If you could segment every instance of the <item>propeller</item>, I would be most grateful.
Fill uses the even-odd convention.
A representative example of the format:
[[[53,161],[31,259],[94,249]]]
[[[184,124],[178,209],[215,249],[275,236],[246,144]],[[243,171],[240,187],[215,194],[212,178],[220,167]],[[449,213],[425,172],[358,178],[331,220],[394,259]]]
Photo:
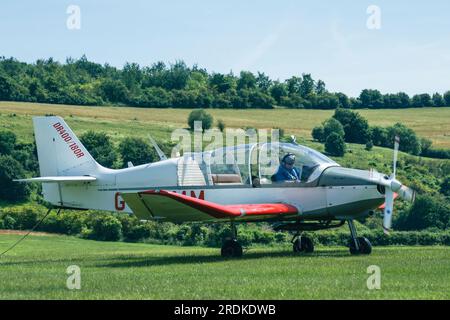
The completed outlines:
[[[386,176],[379,183],[385,187],[385,202],[384,209],[383,228],[385,233],[388,234],[392,224],[392,218],[395,195],[396,194],[401,198],[405,200],[410,202],[414,202],[415,198],[415,191],[409,187],[405,186],[399,181],[396,178],[396,170],[398,154],[400,140],[398,136],[395,137],[394,147],[393,170],[390,177]]]

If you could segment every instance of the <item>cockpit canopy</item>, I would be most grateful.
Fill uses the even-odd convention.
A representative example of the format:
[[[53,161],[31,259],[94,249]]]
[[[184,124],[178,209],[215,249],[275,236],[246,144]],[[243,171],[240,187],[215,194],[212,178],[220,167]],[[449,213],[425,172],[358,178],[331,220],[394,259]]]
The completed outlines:
[[[234,185],[245,185],[262,186],[288,182],[276,180],[276,174],[280,167],[282,158],[288,153],[294,155],[295,159],[294,167],[298,175],[298,183],[307,184],[317,179],[326,167],[339,165],[336,162],[317,151],[301,145],[276,142],[278,143],[266,143],[239,145],[234,147],[226,147],[200,153],[189,153],[180,158],[178,164],[178,185],[186,186],[219,185],[229,186]]]

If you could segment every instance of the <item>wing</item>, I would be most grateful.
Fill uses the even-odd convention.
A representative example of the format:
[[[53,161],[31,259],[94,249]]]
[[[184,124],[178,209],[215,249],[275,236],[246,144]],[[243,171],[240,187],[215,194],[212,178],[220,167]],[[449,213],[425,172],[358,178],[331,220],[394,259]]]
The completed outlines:
[[[161,190],[159,191],[153,190],[148,191],[133,193],[120,194],[127,204],[137,216],[143,219],[151,217],[155,219],[163,219],[169,221],[179,222],[196,221],[207,221],[220,219],[251,220],[260,220],[270,218],[274,218],[285,215],[295,215],[300,212],[296,207],[288,204],[282,203],[244,204],[223,205],[169,191]]]
[[[96,181],[96,178],[91,176],[49,176],[45,177],[40,177],[25,179],[17,179],[13,181],[20,182],[38,182],[47,183],[51,182],[55,183],[60,182],[89,182]]]

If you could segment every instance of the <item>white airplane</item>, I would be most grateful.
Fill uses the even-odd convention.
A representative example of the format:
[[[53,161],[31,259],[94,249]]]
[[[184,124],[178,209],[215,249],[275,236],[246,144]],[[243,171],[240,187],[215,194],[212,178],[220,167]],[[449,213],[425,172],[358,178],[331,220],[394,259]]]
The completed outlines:
[[[393,203],[396,194],[407,201],[414,201],[415,192],[395,179],[398,139],[395,144],[393,174],[389,176],[373,171],[367,171],[344,168],[324,155],[310,148],[293,143],[258,143],[218,149],[201,153],[191,153],[175,158],[168,159],[161,155],[162,161],[115,170],[103,167],[96,162],[62,118],[54,116],[33,118],[36,143],[41,177],[16,180],[22,182],[41,182],[45,200],[57,208],[105,210],[133,214],[142,220],[153,220],[177,222],[230,222],[232,229],[232,237],[224,239],[221,254],[225,257],[242,256],[242,248],[237,239],[236,222],[271,222],[275,230],[286,230],[295,232],[292,242],[294,252],[313,252],[314,243],[300,232],[340,227],[347,221],[351,232],[350,250],[351,254],[371,254],[372,247],[368,239],[357,236],[353,220],[365,217],[384,204],[383,228],[387,231],[391,226]],[[275,174],[286,153],[294,159],[299,177],[294,181],[274,181]],[[217,159],[235,159],[224,165]],[[267,161],[267,153],[277,154]],[[236,160],[239,156],[246,161],[240,163]]]

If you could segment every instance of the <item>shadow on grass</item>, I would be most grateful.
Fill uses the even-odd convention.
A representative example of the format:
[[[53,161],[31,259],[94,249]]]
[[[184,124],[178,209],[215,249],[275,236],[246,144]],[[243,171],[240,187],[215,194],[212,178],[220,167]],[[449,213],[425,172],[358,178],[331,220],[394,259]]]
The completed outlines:
[[[217,254],[190,254],[184,255],[177,253],[171,256],[170,255],[162,256],[158,255],[154,256],[150,250],[149,254],[144,256],[131,253],[127,254],[119,254],[105,255],[101,257],[93,255],[83,256],[84,255],[77,256],[72,254],[70,257],[65,257],[45,259],[15,260],[11,261],[0,259],[0,266],[29,265],[54,263],[67,264],[82,264],[95,267],[114,268],[142,267],[172,265],[175,264],[187,264],[214,263],[228,261],[242,261],[255,260],[265,258],[296,258],[299,262],[303,259],[334,257],[347,258],[351,256],[346,250],[320,250],[310,254],[299,254],[288,251],[275,251],[271,250],[263,251],[260,250],[256,251],[248,250],[241,258],[224,258],[220,256],[220,249],[217,249]]]
[[[218,250],[217,255],[185,255],[168,256],[138,257],[115,257],[113,262],[104,264],[97,265],[97,267],[119,268],[136,267],[162,266],[176,264],[189,264],[210,263],[214,263],[228,261],[243,261],[254,260],[264,258],[280,258],[287,257],[299,259],[306,258],[333,257],[350,257],[350,254],[345,251],[339,250],[323,250],[310,254],[296,254],[291,252],[285,251],[247,252],[241,258],[224,258],[220,256],[220,251]]]

